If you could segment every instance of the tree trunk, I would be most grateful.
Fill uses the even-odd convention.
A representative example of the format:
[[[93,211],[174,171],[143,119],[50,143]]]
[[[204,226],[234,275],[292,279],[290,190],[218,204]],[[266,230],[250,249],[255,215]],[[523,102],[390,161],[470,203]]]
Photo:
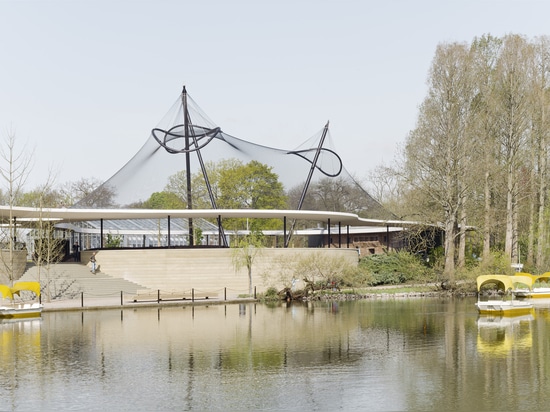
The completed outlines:
[[[465,200],[465,196],[462,196],[460,212],[459,240],[458,248],[457,267],[460,269],[465,268],[466,234],[467,215],[465,205],[466,201]]]
[[[514,228],[514,206],[513,208],[514,200],[513,195],[514,191],[513,170],[512,162],[509,162],[508,166],[507,181],[506,209],[506,218],[505,241],[505,254],[508,258],[512,259],[513,240]]]
[[[526,261],[525,263],[531,267],[534,265],[534,245],[536,229],[536,221],[535,217],[537,197],[534,195],[537,191],[536,190],[536,171],[534,166],[531,168],[530,191],[533,195],[534,196],[528,196],[529,208],[529,230],[527,240],[527,248]],[[531,152],[531,160],[533,166],[538,162],[536,160],[537,157],[535,153],[535,145],[533,145]]]
[[[454,212],[447,212],[447,218],[445,224],[445,259],[444,274],[446,279],[453,283],[455,279],[455,234],[456,220]]]

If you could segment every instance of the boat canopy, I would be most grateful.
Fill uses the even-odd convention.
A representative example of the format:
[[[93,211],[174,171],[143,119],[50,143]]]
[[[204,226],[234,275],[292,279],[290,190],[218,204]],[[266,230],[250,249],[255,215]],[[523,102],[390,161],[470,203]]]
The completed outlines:
[[[534,281],[531,275],[525,274],[517,275],[513,276],[503,275],[482,275],[477,277],[477,286],[478,292],[484,286],[488,284],[496,284],[498,289],[502,289],[506,291],[514,288],[517,283],[526,285],[530,290]]]
[[[13,299],[13,296],[10,287],[6,285],[0,284],[0,295],[2,295],[4,299],[5,298],[9,299]]]
[[[546,272],[540,275],[533,275],[528,273],[518,272],[514,274],[517,276],[527,276],[531,278],[532,280],[532,286],[537,282],[550,283],[550,272]]]
[[[40,283],[33,281],[24,281],[15,283],[13,287],[10,287],[6,285],[0,285],[0,294],[5,298],[13,300],[14,296],[12,295],[19,295],[21,291],[27,290],[35,293],[38,298],[40,295]]]
[[[535,281],[539,282],[550,283],[550,272],[546,272],[542,274],[537,276],[536,277]]]

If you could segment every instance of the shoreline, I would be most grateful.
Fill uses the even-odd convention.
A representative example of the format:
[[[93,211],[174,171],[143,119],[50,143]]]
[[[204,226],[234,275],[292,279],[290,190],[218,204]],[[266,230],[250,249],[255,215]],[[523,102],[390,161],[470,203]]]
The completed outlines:
[[[249,303],[253,302],[262,303],[285,302],[281,299],[271,299],[247,297],[223,300],[215,298],[198,298],[194,300],[186,299],[156,299],[136,301],[122,299],[119,295],[110,297],[90,298],[76,298],[43,302],[43,313],[63,311],[77,311],[123,309],[184,306],[201,306],[235,304]],[[296,302],[331,301],[345,301],[375,299],[437,298],[446,298],[476,296],[476,293],[449,291],[445,290],[431,291],[414,290],[408,291],[392,291],[392,289],[405,289],[402,285],[392,287],[381,287],[374,292],[371,287],[367,290],[355,292],[340,292],[318,293],[312,296],[293,299]]]
[[[103,310],[118,309],[128,309],[158,307],[187,306],[203,306],[242,303],[254,302],[259,300],[252,298],[241,298],[224,300],[214,299],[195,299],[194,301],[187,299],[179,299],[151,300],[135,301],[133,300],[121,301],[120,297],[105,297],[103,298],[88,298],[84,300],[78,299],[57,300],[50,302],[44,302],[42,313],[65,311]]]

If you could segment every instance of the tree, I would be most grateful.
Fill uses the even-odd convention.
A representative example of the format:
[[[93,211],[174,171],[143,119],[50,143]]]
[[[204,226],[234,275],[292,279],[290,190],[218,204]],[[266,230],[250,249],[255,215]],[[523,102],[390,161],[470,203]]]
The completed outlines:
[[[7,232],[2,230],[1,234],[0,245],[2,246],[0,251],[1,263],[0,271],[6,276],[10,286],[13,286],[13,282],[21,270],[20,265],[26,263],[26,251],[23,243],[18,242],[18,232],[16,226],[15,218],[13,214],[13,207],[18,205],[17,203],[31,168],[32,152],[24,148],[20,151],[16,151],[16,137],[15,132],[9,130],[4,142],[5,146],[0,146],[0,156],[3,161],[0,164],[0,176],[5,186],[4,199],[7,203],[9,207],[9,216],[7,224]],[[23,262],[20,262],[21,259],[16,259],[16,255],[23,256]]]
[[[464,229],[466,204],[471,182],[468,171],[472,164],[468,133],[471,120],[470,112],[473,96],[470,68],[471,59],[468,49],[465,44],[438,45],[430,71],[428,95],[421,106],[417,126],[409,135],[404,152],[405,162],[401,177],[408,187],[409,192],[419,194],[411,199],[416,199],[418,211],[431,211],[431,216],[424,215],[432,222],[443,222],[445,233],[445,260],[444,273],[450,281],[454,281],[456,244],[457,239],[460,235],[459,224]]]
[[[151,195],[149,199],[142,203],[141,207],[147,209],[185,209],[186,205],[176,194],[169,192],[164,191],[162,192],[156,192]]]
[[[257,161],[252,161],[246,164],[236,159],[227,159],[217,163],[206,163],[206,167],[216,206],[222,209],[280,209],[286,207],[286,198],[283,188],[276,174],[272,172],[272,168]],[[255,219],[251,221],[244,219],[228,219],[224,221],[224,226],[236,230],[245,230],[274,229],[280,228],[283,224],[277,219]],[[197,173],[192,176],[192,184],[193,206],[200,208],[211,208],[211,203],[202,173]],[[181,198],[186,192],[186,185],[185,172],[179,172],[170,177],[165,190],[174,194]]]
[[[498,134],[498,142],[502,156],[506,179],[506,191],[505,254],[510,257],[512,263],[518,263],[518,251],[519,197],[522,195],[519,182],[521,166],[526,142],[530,116],[529,110],[530,88],[529,75],[530,71],[529,65],[532,60],[532,49],[521,35],[509,35],[504,38],[503,47],[496,65],[496,77],[494,105],[494,113],[497,120]]]
[[[264,235],[260,232],[251,232],[251,233],[240,238],[237,238],[235,246],[232,250],[232,260],[236,271],[237,271],[244,267],[246,268],[249,282],[249,294],[252,295],[252,290],[253,286],[252,281],[252,270],[255,259],[261,254],[264,241]]]
[[[549,114],[550,104],[550,83],[549,79],[550,73],[550,38],[545,36],[537,39],[534,45],[535,50],[532,77],[532,100],[531,143],[530,148],[532,163],[531,169],[533,174],[531,181],[533,186],[531,190],[533,196],[529,196],[531,214],[530,219],[527,259],[527,264],[531,265],[536,264],[541,269],[549,263],[545,258],[548,245],[547,237],[548,225],[546,217],[548,196],[547,192],[549,172],[548,167],[548,162],[550,139],[550,118]]]
[[[497,122],[493,112],[493,91],[496,74],[496,64],[503,40],[489,35],[474,39],[471,47],[472,57],[473,80],[476,95],[473,104],[473,120],[472,133],[480,144],[476,145],[479,156],[479,176],[483,176],[483,179],[479,179],[476,189],[477,193],[472,194],[473,222],[482,231],[482,251],[481,256],[485,262],[490,258],[491,242],[498,232],[498,225],[495,221],[496,216],[494,212],[495,204],[498,200],[498,185],[500,172],[497,163],[500,156],[496,143],[497,135]],[[476,209],[484,213],[475,213]]]
[[[218,162],[206,162],[205,167],[215,203],[218,204],[220,196],[219,182],[222,174],[229,170],[241,167],[243,163],[236,159],[231,158],[229,159],[224,159]],[[204,177],[203,172],[198,172],[192,175],[191,182],[192,187],[193,207],[201,209],[207,209],[212,207],[212,203]],[[184,170],[176,173],[168,178],[168,182],[164,190],[175,194],[186,203],[187,195],[186,171]]]
[[[359,216],[371,218],[387,219],[394,216],[373,197],[352,177],[339,176],[335,178],[324,178],[310,184],[301,209],[314,210],[326,210],[359,214]],[[297,206],[302,193],[303,184],[290,189],[288,193],[288,207],[292,208]]]
[[[51,207],[53,208],[61,206],[65,204],[59,200],[63,198],[60,193],[56,190],[51,188],[50,184],[44,184],[46,185],[39,186],[32,190],[27,192],[22,193],[19,197],[18,203],[22,206],[39,208],[42,207]]]
[[[78,204],[80,207],[95,208],[106,208],[114,206],[114,190],[96,178],[83,178],[74,182],[69,182],[61,186],[60,191],[61,198],[61,203],[67,206]]]
[[[285,207],[285,197],[282,183],[280,183],[276,174],[272,172],[272,168],[257,161],[252,161],[246,164],[227,169],[220,173],[219,187],[220,191],[219,208],[240,209],[273,209]]]
[[[399,216],[403,216],[405,214],[400,208],[402,207],[403,203],[399,201],[400,196],[399,187],[399,182],[394,168],[386,165],[379,165],[369,173],[367,182],[369,185],[369,192],[373,194],[373,197],[379,201],[386,209],[391,210]]]

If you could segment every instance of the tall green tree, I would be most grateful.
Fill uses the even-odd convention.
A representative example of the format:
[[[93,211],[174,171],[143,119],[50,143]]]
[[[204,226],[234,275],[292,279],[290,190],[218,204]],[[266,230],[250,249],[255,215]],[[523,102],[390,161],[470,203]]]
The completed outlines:
[[[548,183],[549,175],[548,164],[550,137],[550,37],[544,36],[536,39],[533,45],[534,49],[531,78],[532,82],[532,102],[530,150],[532,177],[531,182],[532,186],[531,190],[532,196],[527,197],[530,203],[529,212],[530,212],[527,248],[527,265],[535,266],[542,270],[550,261],[546,256],[548,255],[548,221],[546,217],[548,198]]]
[[[151,195],[150,198],[145,201],[141,204],[141,207],[147,209],[183,209],[187,207],[185,203],[177,194],[170,192],[164,191],[162,192],[156,192]]]
[[[226,159],[216,163],[209,163],[205,165],[216,205],[220,209],[281,209],[286,207],[286,197],[283,186],[271,167],[256,161],[252,161],[246,164],[236,159]],[[283,224],[277,219],[225,219],[224,226],[234,230],[263,230],[280,228]],[[193,206],[199,208],[210,208],[211,204],[209,194],[202,173],[198,172],[192,176],[192,186]],[[186,185],[185,172],[181,171],[171,176],[165,190],[179,196],[185,195],[187,190]]]
[[[497,122],[498,143],[502,156],[504,166],[506,190],[505,255],[509,257],[513,263],[518,263],[518,245],[519,235],[518,231],[519,219],[520,197],[524,195],[520,182],[522,175],[522,168],[524,164],[525,146],[527,142],[530,118],[530,97],[531,93],[529,77],[530,65],[533,60],[533,48],[529,45],[524,37],[517,35],[509,35],[504,38],[502,50],[497,61],[493,103],[495,118]]]
[[[404,151],[405,162],[402,177],[411,191],[421,195],[416,197],[418,210],[430,211],[430,215],[425,214],[425,218],[433,222],[443,222],[445,233],[445,259],[444,272],[449,281],[454,281],[456,250],[456,243],[461,233],[458,226],[464,230],[466,204],[472,180],[469,177],[468,171],[472,164],[471,153],[468,146],[473,92],[471,77],[471,58],[467,44],[454,43],[438,45],[428,79],[428,95],[421,106],[417,126],[409,135]]]
[[[473,119],[472,132],[474,140],[473,144],[478,154],[477,176],[481,177],[478,181],[473,193],[472,202],[471,224],[479,228],[482,238],[481,255],[484,261],[489,260],[491,245],[498,234],[499,227],[494,211],[495,205],[498,201],[499,177],[499,170],[497,166],[500,153],[496,144],[497,136],[497,122],[493,112],[493,90],[496,73],[496,65],[502,44],[502,39],[489,35],[485,35],[473,40],[471,47],[473,77],[475,95],[473,106]]]

